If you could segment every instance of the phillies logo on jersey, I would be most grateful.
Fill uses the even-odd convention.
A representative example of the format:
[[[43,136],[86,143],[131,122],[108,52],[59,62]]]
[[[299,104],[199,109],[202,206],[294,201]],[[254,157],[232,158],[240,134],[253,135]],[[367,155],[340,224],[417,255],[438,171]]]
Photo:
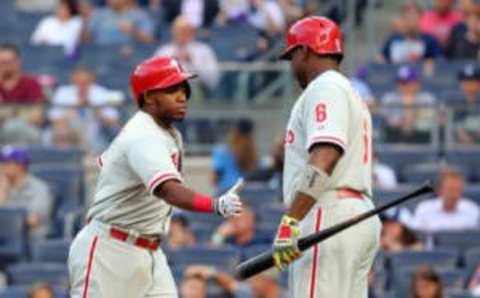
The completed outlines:
[[[171,157],[172,161],[179,172],[181,172],[182,164],[181,155],[179,153],[175,153],[171,155]]]
[[[295,135],[292,129],[288,129],[287,132],[284,142],[286,144],[292,144],[295,140]]]

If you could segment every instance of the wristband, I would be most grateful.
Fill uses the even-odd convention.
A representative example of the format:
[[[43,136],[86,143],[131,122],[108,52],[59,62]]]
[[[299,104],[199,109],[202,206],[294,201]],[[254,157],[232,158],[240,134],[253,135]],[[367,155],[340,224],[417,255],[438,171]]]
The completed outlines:
[[[192,200],[192,207],[193,211],[205,213],[214,213],[214,199],[208,196],[199,193],[195,193],[195,194]]]
[[[311,165],[306,165],[305,169],[302,174],[300,184],[298,191],[306,194],[316,200],[318,200],[320,194],[326,190],[327,190],[330,184],[330,178],[326,172]]]

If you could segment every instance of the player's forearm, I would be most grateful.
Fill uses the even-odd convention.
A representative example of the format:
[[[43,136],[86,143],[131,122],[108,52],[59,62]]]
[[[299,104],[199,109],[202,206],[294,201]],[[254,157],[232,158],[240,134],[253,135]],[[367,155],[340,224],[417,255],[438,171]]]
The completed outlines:
[[[164,183],[158,187],[154,190],[154,194],[158,197],[160,197],[170,204],[176,207],[183,209],[197,212],[212,213],[214,212],[214,199],[207,196],[203,196],[197,193],[175,180],[169,180]]]
[[[331,175],[342,153],[336,146],[328,144],[318,144],[313,146],[311,150],[308,165],[323,172],[328,176]],[[287,211],[287,215],[297,219],[302,220],[315,204],[317,199],[310,194],[298,190],[293,202]],[[311,185],[314,179],[310,183]]]

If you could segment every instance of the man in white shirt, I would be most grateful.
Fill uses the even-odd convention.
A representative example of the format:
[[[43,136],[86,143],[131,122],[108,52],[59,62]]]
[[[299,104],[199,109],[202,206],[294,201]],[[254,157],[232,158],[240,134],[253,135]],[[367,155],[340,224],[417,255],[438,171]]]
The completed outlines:
[[[211,90],[215,88],[218,84],[220,77],[219,67],[216,55],[212,48],[207,44],[195,40],[195,28],[185,16],[179,16],[174,21],[171,29],[172,31],[173,41],[159,48],[154,55],[159,56],[170,56],[175,57],[182,66],[188,71],[197,73],[201,86]]]
[[[480,210],[478,205],[474,202],[461,196],[464,190],[464,175],[458,171],[451,169],[447,169],[442,173],[438,190],[438,198],[421,202],[417,207],[415,211],[414,218],[415,227],[420,230],[432,232],[451,230],[473,229],[479,227],[479,222]]]

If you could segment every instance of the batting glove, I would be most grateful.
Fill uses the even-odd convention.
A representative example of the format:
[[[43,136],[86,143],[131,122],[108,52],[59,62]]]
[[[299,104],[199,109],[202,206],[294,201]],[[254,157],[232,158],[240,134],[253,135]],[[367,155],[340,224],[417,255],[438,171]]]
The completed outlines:
[[[244,186],[244,182],[241,177],[232,188],[226,193],[215,200],[214,205],[215,212],[220,215],[226,218],[232,216],[237,216],[241,213],[242,209],[242,203],[240,200],[238,193]]]
[[[273,256],[275,265],[279,270],[284,271],[286,266],[283,266],[291,263],[295,260],[299,258],[302,254],[298,247],[298,240],[300,237],[301,233],[298,220],[294,218],[287,215],[284,215],[279,226],[273,245]]]

